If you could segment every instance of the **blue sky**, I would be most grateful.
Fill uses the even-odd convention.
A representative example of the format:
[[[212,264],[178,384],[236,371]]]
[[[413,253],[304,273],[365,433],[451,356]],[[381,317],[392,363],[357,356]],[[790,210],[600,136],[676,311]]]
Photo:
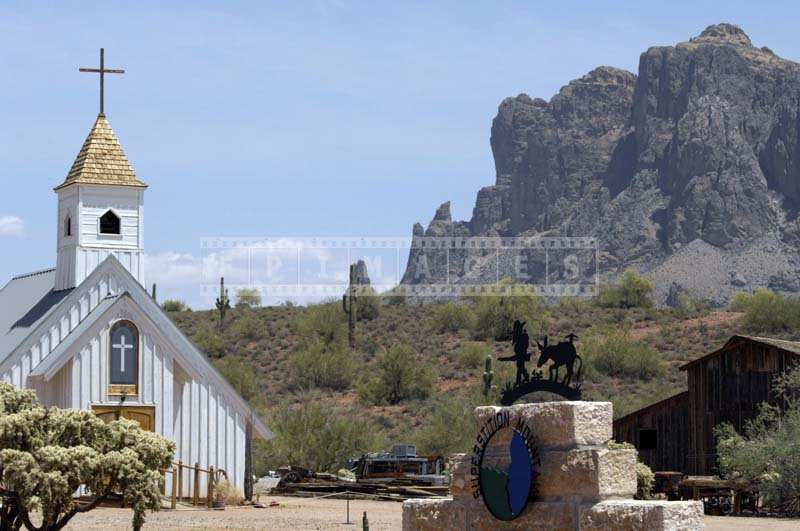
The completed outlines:
[[[601,64],[636,70],[639,54],[651,45],[665,45],[689,39],[711,23],[726,21],[741,25],[758,46],[767,45],[782,57],[800,59],[796,25],[800,7],[794,2],[528,2],[194,2],[0,2],[0,69],[3,73],[0,137],[0,253],[0,285],[14,274],[51,266],[55,261],[55,186],[62,181],[97,113],[97,78],[77,71],[78,66],[96,66],[99,46],[105,46],[107,66],[126,68],[127,74],[107,80],[106,112],[139,176],[151,185],[146,195],[146,248],[152,262],[149,273],[163,296],[179,296],[199,306],[195,261],[200,254],[200,238],[217,236],[407,236],[414,221],[428,222],[441,201],[452,200],[454,217],[469,218],[477,189],[495,180],[489,141],[490,123],[502,98],[524,92],[549,99],[562,85]]]

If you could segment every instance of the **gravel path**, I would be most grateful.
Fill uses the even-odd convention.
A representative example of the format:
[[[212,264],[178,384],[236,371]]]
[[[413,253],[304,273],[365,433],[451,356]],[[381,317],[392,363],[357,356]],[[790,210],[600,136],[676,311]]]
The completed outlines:
[[[222,529],[259,529],[301,531],[310,530],[361,529],[362,513],[367,510],[370,530],[396,530],[401,528],[402,503],[392,502],[350,500],[350,520],[359,525],[346,525],[346,501],[334,499],[315,499],[271,496],[260,499],[265,506],[277,501],[278,506],[260,509],[249,507],[228,508],[223,511],[185,508],[173,511],[165,510],[147,515],[144,530]],[[128,509],[100,508],[73,518],[65,529],[74,530],[90,530],[121,531],[130,529],[132,512]]]
[[[248,507],[229,508],[224,511],[197,509],[164,510],[147,516],[146,530],[223,529],[266,529],[279,531],[334,530],[361,530],[361,514],[367,510],[371,530],[397,530],[401,529],[402,504],[395,502],[351,500],[351,519],[356,525],[345,525],[346,513],[346,502],[342,500],[283,497],[266,497],[261,500],[266,506],[271,502],[277,502],[279,506],[260,509]],[[800,520],[793,519],[713,517],[705,517],[706,531],[743,531],[748,530],[787,531],[800,529]],[[90,530],[121,531],[130,529],[131,513],[128,509],[102,508],[74,517],[66,529],[73,530]]]

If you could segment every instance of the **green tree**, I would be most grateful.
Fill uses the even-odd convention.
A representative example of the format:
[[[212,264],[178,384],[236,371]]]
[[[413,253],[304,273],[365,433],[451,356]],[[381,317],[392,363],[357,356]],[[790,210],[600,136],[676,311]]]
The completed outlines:
[[[473,302],[476,319],[475,330],[475,337],[479,339],[493,339],[497,341],[506,341],[510,339],[514,321],[519,320],[526,322],[529,331],[538,329],[543,323],[545,316],[541,297],[530,295],[526,286],[520,286],[513,284],[511,280],[506,279],[498,284],[487,288],[494,289],[507,290],[507,294],[491,295],[484,295],[469,297]]]
[[[359,394],[365,402],[375,404],[395,404],[408,399],[423,399],[429,396],[433,388],[434,376],[432,368],[426,363],[417,359],[414,351],[410,346],[397,344],[393,346],[387,351],[383,351],[379,356],[375,373],[373,377],[359,387]]]
[[[239,394],[243,398],[254,407],[262,405],[263,400],[259,383],[253,365],[240,357],[231,356],[227,356],[214,361],[214,364],[217,369],[226,379]]]
[[[293,384],[301,389],[324,388],[335,390],[344,390],[350,388],[356,368],[356,364],[350,351],[343,342],[335,342],[327,345],[316,337],[311,340],[304,342],[303,346],[291,355],[291,376]]]
[[[664,365],[660,354],[645,343],[633,340],[628,331],[614,328],[609,328],[602,330],[595,330],[590,333],[583,342],[582,347],[583,362],[588,365],[584,369],[594,370],[607,376],[618,377],[624,377],[648,380],[664,373]]]
[[[180,300],[175,300],[169,299],[162,302],[162,308],[167,312],[173,312],[192,311],[184,302]]]
[[[475,369],[483,365],[487,356],[491,358],[493,353],[492,349],[487,344],[480,342],[466,342],[460,345],[456,353],[456,358],[460,365],[468,369]]]
[[[437,398],[429,409],[421,428],[416,433],[414,441],[419,451],[424,454],[448,456],[452,453],[468,452],[474,443],[475,432],[473,415],[473,411],[478,402],[471,397],[442,395]]]
[[[611,286],[607,286],[603,288],[598,296],[597,301],[598,306],[608,308],[649,308],[653,306],[653,301],[651,297],[653,286],[652,282],[648,279],[638,274],[633,268],[626,270],[622,275],[617,283]]]
[[[215,331],[205,326],[198,330],[193,339],[195,344],[198,348],[209,356],[214,357],[220,357],[224,355],[226,350],[226,345],[225,341],[221,335]]]
[[[738,479],[757,485],[760,495],[767,506],[790,515],[800,515],[800,367],[795,367],[777,378],[774,390],[777,405],[762,402],[757,416],[746,423],[742,434],[737,433],[730,424],[721,424],[715,430],[719,468],[722,476],[731,479]]]
[[[437,305],[433,311],[432,322],[434,329],[440,332],[457,332],[462,329],[468,329],[473,327],[475,323],[475,316],[471,308],[465,304],[460,304],[453,302],[445,302]]]
[[[281,406],[270,416],[275,438],[260,444],[259,460],[256,464],[257,470],[262,473],[286,464],[304,467],[317,471],[325,471],[334,472],[345,466],[348,458],[379,449],[386,442],[377,435],[377,431],[366,419],[364,415],[350,414],[342,414],[333,410],[329,405],[319,403],[318,396],[308,396],[297,406]]]
[[[731,309],[735,311],[744,311],[743,324],[748,330],[758,333],[777,333],[792,330],[800,326],[800,299],[793,297],[788,297],[765,288],[760,288],[754,294],[737,293],[731,302]]]
[[[236,307],[245,307],[256,308],[261,306],[262,302],[261,295],[258,289],[252,288],[241,288],[236,293],[237,302],[236,303]]]
[[[140,429],[135,422],[124,419],[106,423],[89,411],[41,407],[32,391],[19,389],[0,381],[0,499],[2,503],[0,522],[1,529],[18,529],[23,525],[30,530],[55,530],[63,528],[75,514],[92,510],[115,493],[121,494],[127,506],[133,509],[132,526],[138,530],[143,526],[145,511],[159,510],[161,501],[160,490],[163,480],[160,470],[171,464],[175,448],[173,443],[160,435]],[[87,504],[78,505],[74,494],[83,485],[90,496]],[[34,525],[30,516],[33,511],[41,512],[42,522],[40,526]]]

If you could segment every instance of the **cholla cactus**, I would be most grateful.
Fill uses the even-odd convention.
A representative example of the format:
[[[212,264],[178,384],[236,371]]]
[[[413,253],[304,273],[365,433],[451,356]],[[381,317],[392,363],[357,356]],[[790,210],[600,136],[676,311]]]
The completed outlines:
[[[224,320],[227,310],[231,308],[230,304],[230,300],[228,296],[228,291],[224,285],[224,277],[220,277],[220,294],[216,301],[216,307],[219,313],[219,328],[222,329],[224,324]]]
[[[349,280],[348,293],[343,295],[342,300],[343,311],[348,315],[348,337],[350,348],[355,350],[355,330],[357,314],[356,276],[356,264],[351,264],[349,268]]]
[[[491,355],[487,355],[485,362],[485,369],[483,375],[483,393],[485,397],[489,396],[493,388],[492,384],[494,376],[494,373],[492,367],[492,359]]]

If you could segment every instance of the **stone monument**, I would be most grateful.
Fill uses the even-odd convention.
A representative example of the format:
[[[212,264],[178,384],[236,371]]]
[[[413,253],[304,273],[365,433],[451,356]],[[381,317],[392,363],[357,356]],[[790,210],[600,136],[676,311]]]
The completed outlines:
[[[452,455],[450,498],[407,500],[403,506],[403,531],[480,530],[625,530],[670,531],[703,529],[703,507],[701,502],[638,501],[633,499],[637,486],[635,468],[637,457],[635,449],[616,449],[609,446],[612,436],[612,403],[603,402],[564,402],[522,404],[506,407],[489,406],[476,408],[477,435],[472,453]]]

